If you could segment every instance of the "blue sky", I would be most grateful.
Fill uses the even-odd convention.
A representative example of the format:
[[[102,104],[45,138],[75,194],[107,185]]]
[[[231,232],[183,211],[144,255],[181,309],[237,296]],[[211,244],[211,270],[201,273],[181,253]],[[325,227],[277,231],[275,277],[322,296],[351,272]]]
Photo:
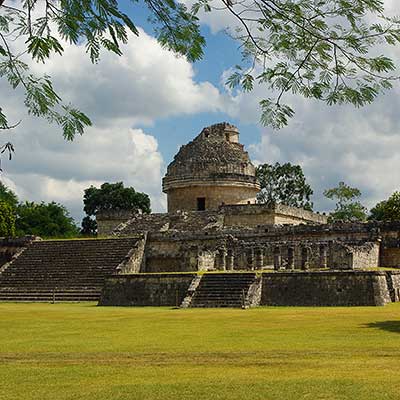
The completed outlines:
[[[239,118],[233,118],[225,113],[221,112],[204,112],[196,115],[168,118],[157,121],[152,129],[152,134],[156,137],[159,142],[160,148],[166,160],[171,160],[179,147],[191,139],[205,127],[217,122],[228,120],[233,124],[240,125],[241,137],[241,142],[246,146],[258,140],[260,136],[260,127],[256,124],[241,124]],[[238,49],[238,43],[222,31],[212,33],[209,25],[203,24],[200,31],[206,40],[207,45],[204,49],[204,57],[193,64],[196,82],[208,81],[224,92],[224,79],[220,79],[223,73],[241,62],[241,55]],[[150,35],[154,34],[153,26],[148,20],[149,13],[147,9],[139,5],[136,7],[132,7],[132,2],[121,1],[122,8],[132,19]]]
[[[122,4],[141,29],[139,38],[132,36],[121,57],[105,53],[98,64],[92,65],[86,56],[84,46],[65,46],[64,57],[55,56],[45,65],[32,64],[33,71],[38,74],[48,73],[52,76],[56,88],[66,102],[71,102],[90,115],[94,124],[83,136],[70,143],[64,141],[58,128],[26,115],[21,92],[11,90],[5,82],[0,82],[0,103],[12,120],[22,119],[22,123],[5,139],[13,141],[17,150],[13,160],[4,164],[5,173],[2,178],[23,200],[56,201],[66,205],[78,223],[82,216],[83,190],[92,184],[98,186],[103,182],[120,181],[150,194],[154,211],[165,211],[166,200],[161,191],[161,180],[167,166],[180,146],[194,138],[204,126],[223,121],[231,122],[239,128],[242,142],[255,162],[289,162],[300,164],[313,188],[315,209],[326,212],[335,205],[323,197],[323,190],[334,186],[342,180],[361,189],[364,204],[370,207],[400,188],[400,149],[399,86],[370,106],[358,110],[351,107],[330,107],[299,98],[289,98],[297,112],[288,127],[277,132],[259,125],[259,101],[267,96],[264,87],[256,87],[251,93],[231,92],[223,85],[230,68],[241,61],[237,44],[222,31],[231,21],[224,15],[201,15],[202,31],[207,41],[203,60],[192,64],[160,47],[155,39],[143,8],[126,1]],[[385,0],[390,12],[400,13],[400,5],[394,0]],[[400,64],[400,49],[394,49],[390,55]],[[15,48],[24,44],[14,43]]]

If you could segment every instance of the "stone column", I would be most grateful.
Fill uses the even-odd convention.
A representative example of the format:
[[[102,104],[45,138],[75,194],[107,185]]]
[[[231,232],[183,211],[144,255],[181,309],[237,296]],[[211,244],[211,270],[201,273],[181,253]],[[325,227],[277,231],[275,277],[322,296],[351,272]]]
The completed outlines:
[[[288,247],[288,262],[287,269],[289,270],[293,270],[294,268],[294,248],[292,247]]]
[[[328,244],[327,264],[327,267],[330,269],[334,269],[335,264],[334,261],[334,245],[333,241],[329,241]]]
[[[252,248],[248,249],[247,249],[246,253],[247,263],[247,268],[245,269],[254,270],[255,261],[254,258],[254,249]]]
[[[308,270],[309,268],[310,249],[309,247],[305,246],[303,246],[301,252],[301,269],[304,270]]]
[[[230,248],[227,250],[226,265],[227,270],[234,270],[234,252],[232,248]]]
[[[319,265],[320,263],[320,268],[324,269],[327,268],[328,264],[327,253],[327,246],[324,244],[320,244],[320,258]]]
[[[218,269],[221,270],[225,271],[226,269],[226,256],[227,252],[225,248],[221,248],[219,251],[219,262]]]
[[[278,246],[274,248],[274,270],[279,270],[281,267],[281,251],[279,247]]]
[[[217,250],[215,251],[214,262],[214,269],[216,270],[220,270],[220,257],[219,250]]]
[[[259,247],[257,247],[255,253],[255,269],[259,270],[263,268],[263,263],[264,263],[263,259],[264,257],[264,253],[263,248]]]

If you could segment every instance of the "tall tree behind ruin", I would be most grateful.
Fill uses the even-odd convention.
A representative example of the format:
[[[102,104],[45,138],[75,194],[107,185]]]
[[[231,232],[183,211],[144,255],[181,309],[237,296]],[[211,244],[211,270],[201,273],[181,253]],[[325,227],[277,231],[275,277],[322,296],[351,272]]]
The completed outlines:
[[[109,211],[128,210],[134,212],[151,213],[150,199],[148,195],[144,193],[135,191],[134,187],[124,187],[123,182],[109,183],[106,182],[102,184],[100,188],[92,186],[84,190],[84,196],[83,200],[84,204],[84,210],[86,214],[82,222],[82,234],[93,235],[97,233],[97,226],[96,221],[91,217],[95,217],[98,212]]]
[[[368,218],[369,220],[382,221],[400,221],[400,192],[396,191],[386,200],[379,202],[376,206],[371,209],[370,214]]]
[[[256,169],[256,175],[260,183],[261,190],[257,196],[258,203],[270,204],[281,203],[289,206],[303,208],[311,211],[313,207],[311,199],[313,192],[311,186],[307,183],[303,172],[301,166],[289,163],[281,164],[277,162],[274,165],[266,164],[259,165]]]
[[[367,216],[367,209],[358,200],[361,196],[361,192],[358,188],[354,188],[348,185],[340,181],[337,187],[325,190],[324,193],[325,197],[332,200],[336,200],[336,206],[334,211],[329,214],[329,222],[337,222],[342,221],[346,222],[365,221]]]

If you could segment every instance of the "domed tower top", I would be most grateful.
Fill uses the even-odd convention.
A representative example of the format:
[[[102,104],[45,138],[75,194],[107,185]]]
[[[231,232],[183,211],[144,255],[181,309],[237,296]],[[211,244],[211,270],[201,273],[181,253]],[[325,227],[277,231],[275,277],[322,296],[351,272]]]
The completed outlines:
[[[248,154],[244,149],[243,145],[239,143],[239,131],[235,126],[224,122],[207,127],[192,141],[180,148],[172,163],[168,166],[166,175],[163,180],[163,190],[168,196],[168,211],[173,212],[180,210],[197,210],[216,209],[223,204],[241,204],[254,203],[256,194],[259,190],[259,185],[255,176],[255,168],[251,162]]]

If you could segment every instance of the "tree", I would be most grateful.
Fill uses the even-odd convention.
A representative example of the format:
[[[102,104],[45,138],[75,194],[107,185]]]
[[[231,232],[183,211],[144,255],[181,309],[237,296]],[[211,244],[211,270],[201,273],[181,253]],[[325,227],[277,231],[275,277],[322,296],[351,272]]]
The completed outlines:
[[[19,202],[17,195],[10,189],[5,186],[1,181],[0,184],[0,201],[4,202],[10,205],[13,210],[16,210]]]
[[[313,193],[311,186],[307,183],[301,167],[290,163],[281,164],[276,162],[275,165],[265,164],[259,165],[256,169],[256,175],[260,183],[261,190],[257,196],[257,201],[260,203],[270,204],[281,203],[289,206],[303,208],[308,210],[312,210],[313,204],[310,199]]]
[[[0,200],[0,236],[7,237],[11,237],[15,236],[15,211],[10,204],[5,201]]]
[[[128,41],[128,30],[138,36],[139,32],[131,18],[121,11],[117,0],[66,0],[24,1],[16,4],[7,0],[0,0],[0,77],[6,78],[13,88],[21,87],[25,94],[25,104],[32,115],[45,118],[50,122],[56,123],[62,128],[64,137],[71,141],[76,134],[82,134],[85,127],[91,125],[90,119],[83,113],[71,105],[63,103],[61,97],[56,93],[49,75],[35,76],[30,72],[26,54],[35,61],[44,63],[54,54],[64,54],[63,42],[69,42],[76,45],[85,42],[91,61],[95,63],[99,60],[101,48],[121,55],[121,44]],[[151,12],[151,20],[155,25],[159,41],[165,46],[188,57],[192,61],[201,57],[204,40],[201,35],[196,17],[187,11],[185,6],[172,0],[143,0]],[[0,130],[15,127],[18,123],[10,123],[0,106]]]
[[[43,203],[26,202],[19,205],[17,212],[18,216],[16,222],[17,236],[34,235],[44,237],[50,237],[67,238],[77,236],[79,232],[75,224],[73,219],[65,207],[54,202],[48,203],[49,204]]]
[[[400,220],[400,192],[396,191],[390,196],[388,200],[382,201],[380,202],[374,207],[370,210],[370,215],[368,218],[369,220],[384,221],[396,221]]]
[[[80,231],[82,235],[93,236],[97,234],[97,222],[89,216],[85,216],[82,220],[81,227],[81,231]]]
[[[328,198],[332,200],[336,199],[336,207],[334,211],[329,214],[329,222],[345,221],[343,222],[361,221],[365,221],[366,217],[366,209],[357,199],[361,196],[361,192],[358,188],[353,188],[341,181],[338,186],[324,191],[324,195]]]
[[[260,101],[262,123],[278,128],[285,126],[295,110],[282,102],[284,94],[289,93],[319,100],[331,105],[349,103],[359,107],[371,102],[382,92],[390,88],[394,79],[395,63],[386,55],[375,52],[380,46],[397,45],[400,40],[400,19],[384,16],[384,4],[382,0],[238,0],[196,0],[190,11],[178,0],[144,0],[140,4],[148,8],[158,39],[162,45],[193,61],[201,59],[205,42],[200,32],[198,16],[199,11],[230,14],[236,21],[227,31],[241,44],[243,63],[237,66],[228,80],[229,87],[240,87],[246,91],[252,90],[255,82],[266,85],[267,89],[276,91],[276,96]],[[121,44],[128,40],[127,32],[139,33],[132,19],[120,10],[117,0],[46,0],[42,2],[35,0],[23,1],[19,7],[5,0],[0,0],[0,76],[5,77],[13,87],[22,87],[25,93],[25,103],[30,113],[61,125],[65,138],[71,139],[92,122],[86,115],[72,106],[64,104],[54,89],[50,76],[33,76],[24,57],[28,54],[34,61],[45,62],[53,53],[63,54],[63,40],[76,44],[84,41],[91,60],[97,62],[102,48],[121,55]],[[15,127],[15,122],[9,123],[4,111],[0,110],[0,129]],[[13,47],[16,42],[23,43],[19,52]],[[133,0],[133,5],[139,6],[139,1]]]
[[[87,215],[82,222],[82,228],[81,232],[87,234],[97,232],[97,226],[96,221],[89,217],[94,217],[98,213],[102,211],[107,211],[130,210],[136,212],[149,213],[151,212],[150,203],[150,199],[147,194],[135,191],[134,187],[126,187],[126,189],[121,181],[116,183],[103,183],[100,188],[92,186],[84,190],[84,196],[83,200],[84,204],[84,210]]]

